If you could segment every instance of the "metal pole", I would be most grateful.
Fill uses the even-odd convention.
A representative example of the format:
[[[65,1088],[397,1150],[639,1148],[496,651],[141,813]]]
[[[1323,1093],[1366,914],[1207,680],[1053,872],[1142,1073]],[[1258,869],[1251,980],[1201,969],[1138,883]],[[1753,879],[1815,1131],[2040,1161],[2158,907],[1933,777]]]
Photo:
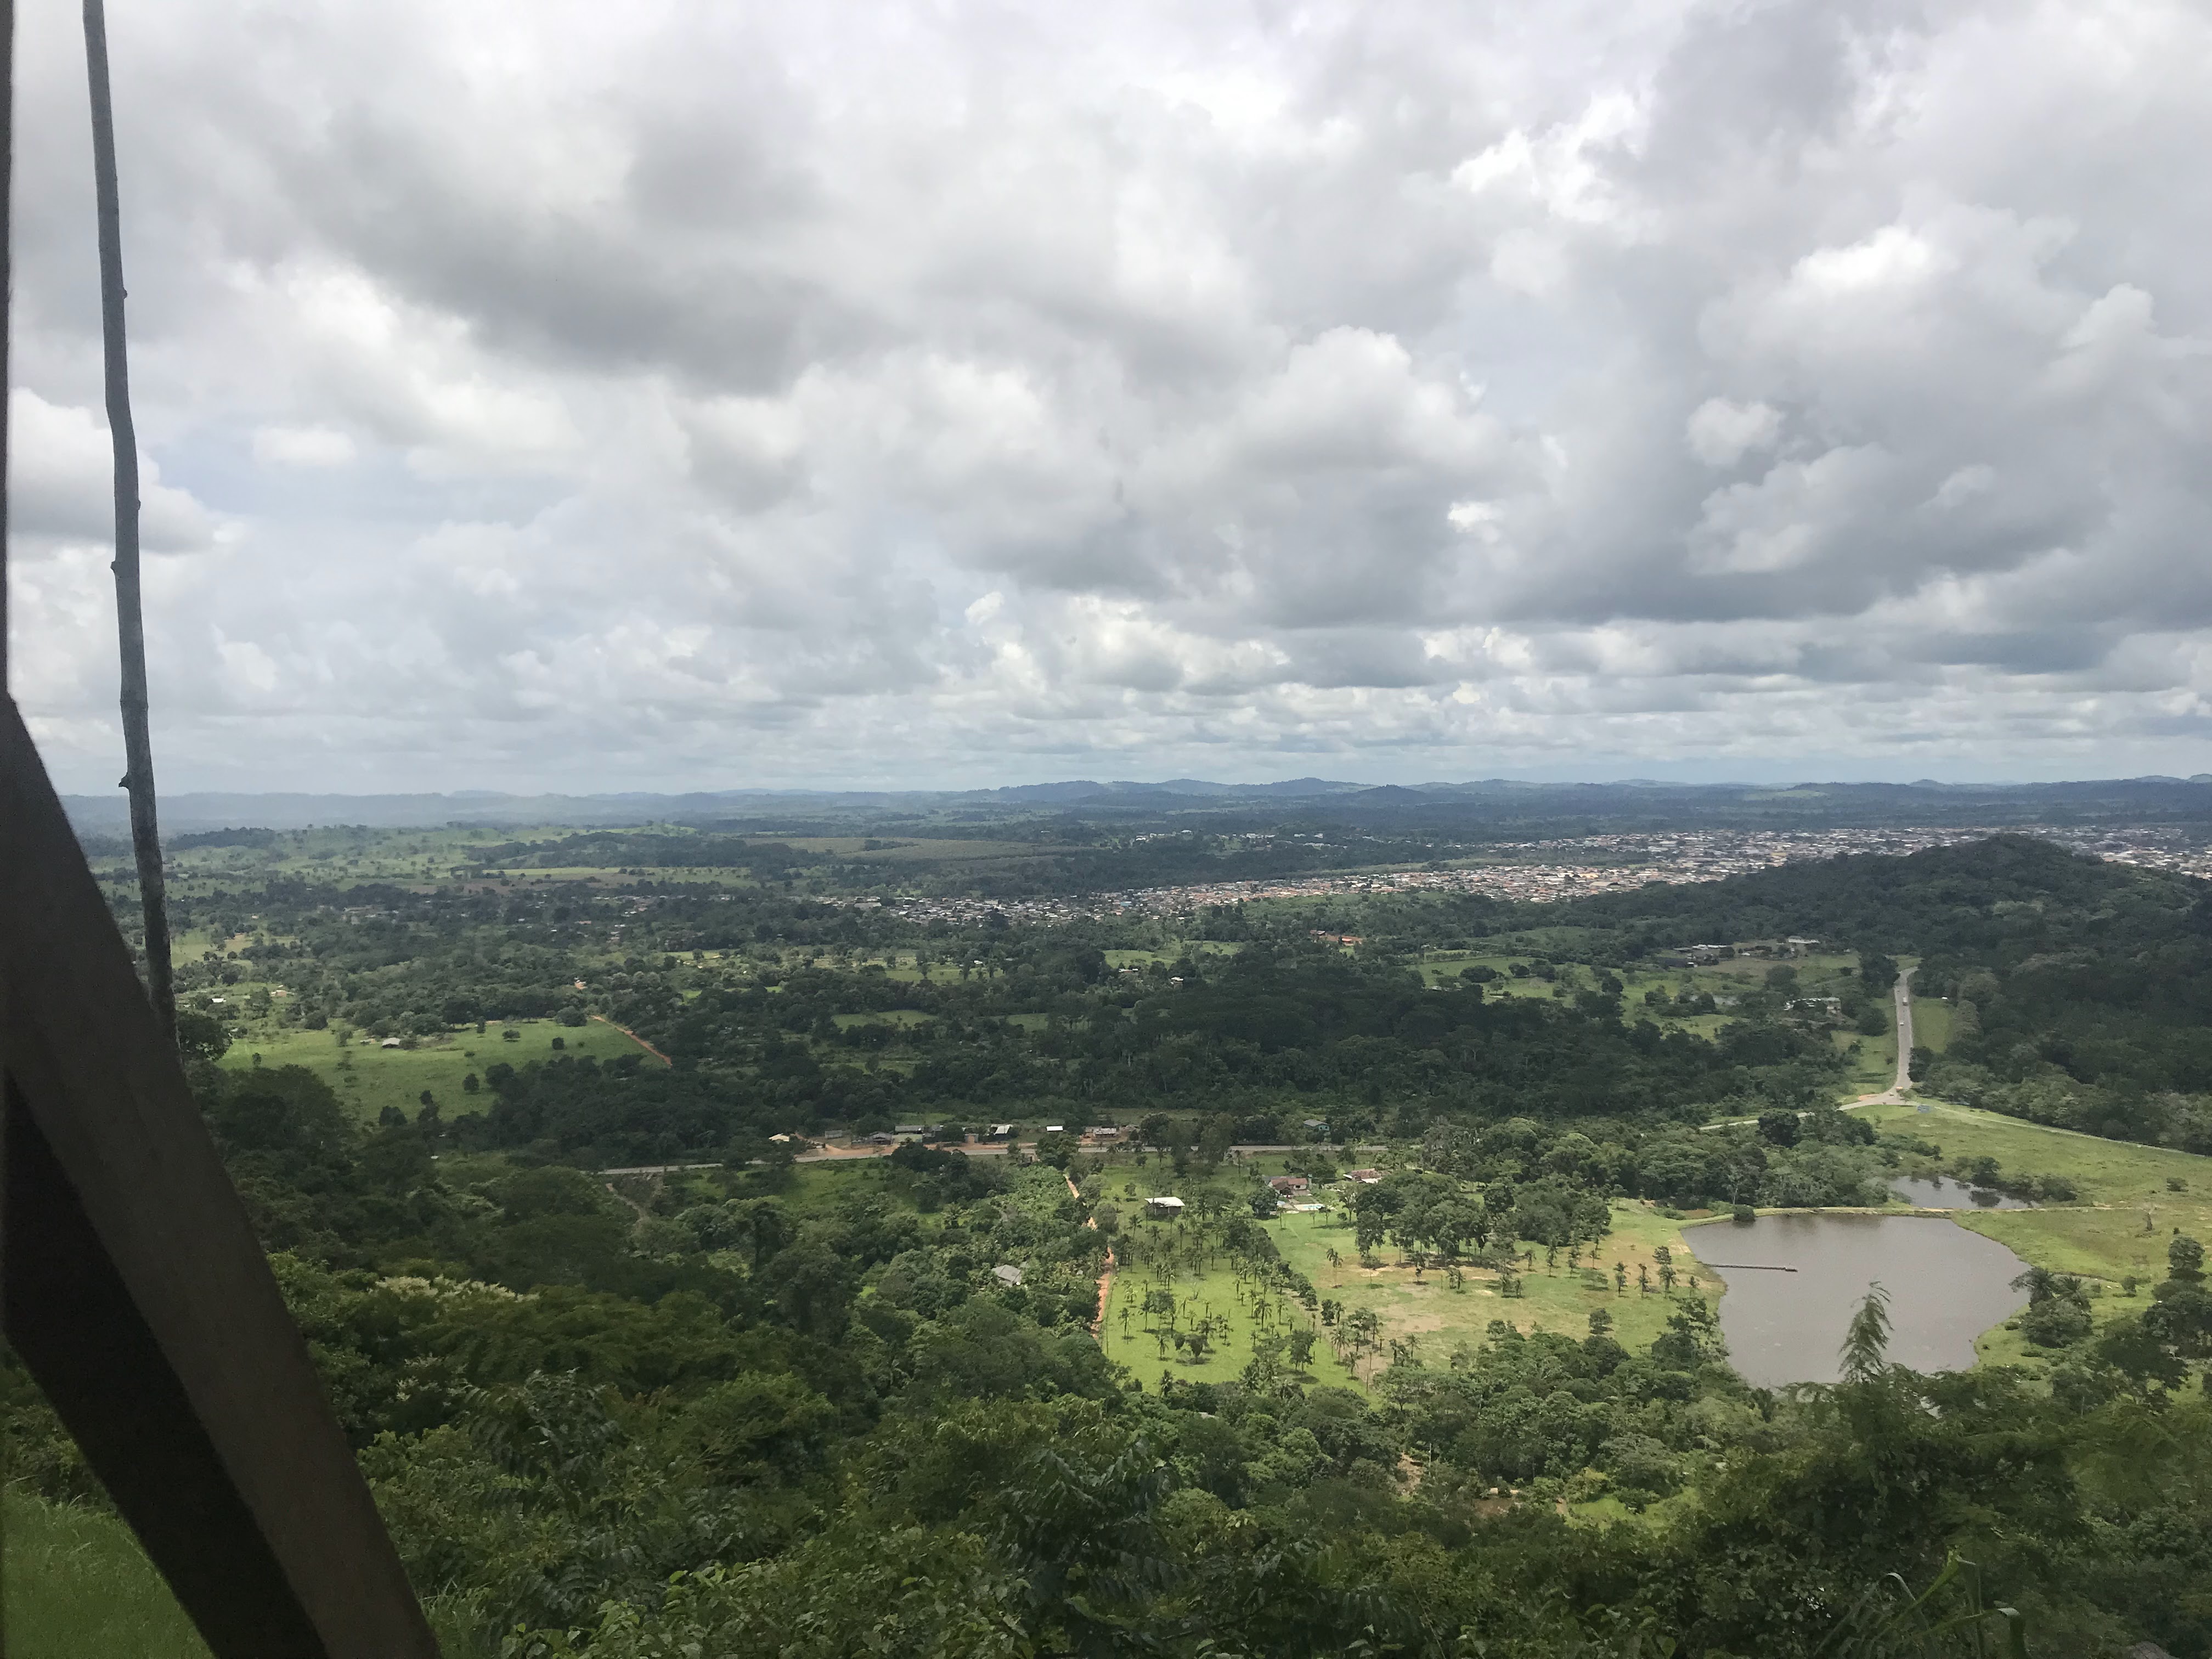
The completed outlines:
[[[12,282],[10,221],[9,217],[12,174],[12,84],[13,0],[0,0],[0,699],[9,696],[9,633],[6,463],[8,447],[7,392],[9,318]]]
[[[138,460],[129,394],[117,169],[103,0],[83,0],[83,17],[92,116],[100,271],[106,408],[114,456],[115,577],[120,661],[120,702],[128,767],[119,785],[129,792],[131,826],[144,921],[144,955],[149,996],[161,1028],[173,1039],[175,1019],[171,951],[151,752],[140,571]]]

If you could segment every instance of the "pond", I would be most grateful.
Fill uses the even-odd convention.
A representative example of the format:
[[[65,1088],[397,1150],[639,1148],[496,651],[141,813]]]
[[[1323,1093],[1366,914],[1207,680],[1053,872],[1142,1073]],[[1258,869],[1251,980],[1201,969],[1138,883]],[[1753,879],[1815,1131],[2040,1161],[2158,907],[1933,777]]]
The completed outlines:
[[[1999,1243],[1937,1216],[1805,1213],[1762,1216],[1747,1226],[1728,1223],[1695,1227],[1686,1235],[1693,1252],[1728,1287],[1721,1304],[1721,1323],[1737,1371],[1758,1387],[1838,1379],[1838,1353],[1851,1316],[1873,1281],[1887,1290],[1893,1332],[1887,1355],[1892,1362],[1924,1371],[1968,1368],[1974,1362],[1973,1340],[2025,1304],[2026,1295],[2009,1287],[2026,1264]]]
[[[1886,1184],[1899,1198],[1923,1209],[2016,1209],[2034,1207],[2032,1204],[1994,1190],[1973,1187],[1940,1176],[1931,1179],[1894,1177]]]

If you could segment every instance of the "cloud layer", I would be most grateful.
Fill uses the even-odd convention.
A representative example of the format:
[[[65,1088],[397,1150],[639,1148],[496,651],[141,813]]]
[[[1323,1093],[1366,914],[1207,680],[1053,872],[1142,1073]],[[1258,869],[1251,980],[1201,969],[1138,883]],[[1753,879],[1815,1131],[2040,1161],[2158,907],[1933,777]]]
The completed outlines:
[[[166,785],[331,788],[991,783],[1067,775],[1458,777],[1509,772],[2043,775],[2212,769],[2212,305],[2198,270],[2212,224],[2212,15],[2185,3],[1249,6],[337,4],[112,4],[160,749]],[[88,158],[73,8],[24,18],[14,422],[15,685],[65,783],[100,788],[118,770]]]

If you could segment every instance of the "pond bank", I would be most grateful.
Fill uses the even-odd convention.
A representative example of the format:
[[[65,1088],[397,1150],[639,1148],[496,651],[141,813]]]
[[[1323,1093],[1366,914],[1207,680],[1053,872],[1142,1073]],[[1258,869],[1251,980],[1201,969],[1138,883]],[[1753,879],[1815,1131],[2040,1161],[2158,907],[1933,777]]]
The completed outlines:
[[[1996,1241],[1954,1224],[1948,1213],[1826,1210],[1768,1212],[1750,1224],[1698,1223],[1692,1247],[1727,1287],[1719,1312],[1735,1367],[1748,1382],[1764,1387],[1836,1380],[1838,1352],[1850,1316],[1874,1283],[1888,1291],[1893,1331],[1889,1358],[1917,1370],[1961,1370],[1976,1364],[1976,1339],[2008,1317],[2026,1299],[2009,1283],[2027,1264]]]

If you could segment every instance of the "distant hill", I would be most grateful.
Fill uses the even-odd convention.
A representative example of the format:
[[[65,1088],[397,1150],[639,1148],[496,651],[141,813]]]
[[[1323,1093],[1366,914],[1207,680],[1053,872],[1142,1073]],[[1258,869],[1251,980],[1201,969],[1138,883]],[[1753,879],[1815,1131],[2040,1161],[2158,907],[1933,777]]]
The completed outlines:
[[[1505,840],[1686,830],[1942,825],[1993,828],[2212,822],[2212,775],[2038,784],[1840,783],[1679,785],[1643,780],[1572,785],[1498,779],[1377,787],[1310,777],[1261,784],[1229,784],[1182,777],[1161,782],[1078,780],[983,790],[893,792],[776,790],[528,795],[477,790],[421,794],[178,793],[161,799],[163,829],[171,835],[343,824],[389,829],[446,825],[614,827],[654,823],[696,823],[754,833],[844,834],[865,823],[895,822],[902,833],[926,832],[931,827],[1073,819],[1127,826],[1153,820],[1225,832],[1249,832],[1295,821],[1316,830],[1338,823],[1416,835]],[[127,806],[120,795],[64,798],[82,836],[127,835]]]

